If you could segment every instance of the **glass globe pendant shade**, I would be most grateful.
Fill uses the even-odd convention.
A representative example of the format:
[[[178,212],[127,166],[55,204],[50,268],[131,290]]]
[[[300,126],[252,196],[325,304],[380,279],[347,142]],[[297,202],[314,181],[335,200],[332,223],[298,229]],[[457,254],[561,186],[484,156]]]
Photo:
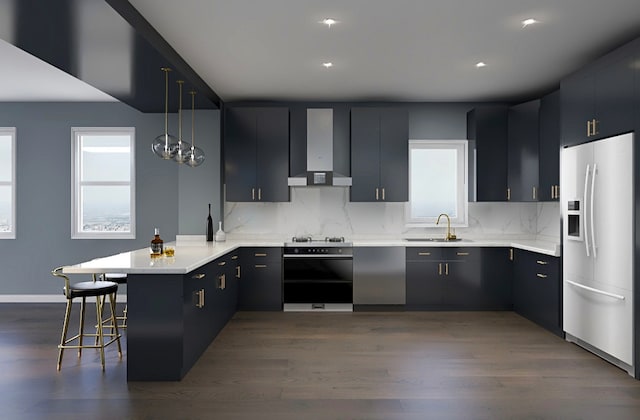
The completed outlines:
[[[191,167],[196,167],[201,165],[205,161],[205,156],[203,150],[198,147],[192,145],[189,151],[187,152],[185,164]]]
[[[180,164],[185,163],[187,163],[186,162],[188,158],[187,156],[190,151],[191,147],[192,146],[188,143],[183,141],[178,141],[178,142],[175,149],[176,152],[173,158],[174,161]]]
[[[163,159],[168,160],[173,159],[177,152],[177,147],[178,143],[175,137],[167,133],[160,135],[156,137],[152,143],[152,151],[159,157]]]

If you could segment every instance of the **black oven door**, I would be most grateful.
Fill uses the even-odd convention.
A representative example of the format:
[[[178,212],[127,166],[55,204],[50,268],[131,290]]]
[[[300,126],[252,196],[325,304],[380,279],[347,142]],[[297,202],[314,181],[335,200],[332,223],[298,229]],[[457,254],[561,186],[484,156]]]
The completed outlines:
[[[352,295],[353,261],[351,256],[338,256],[290,257],[284,256],[283,295],[284,303],[353,303]]]

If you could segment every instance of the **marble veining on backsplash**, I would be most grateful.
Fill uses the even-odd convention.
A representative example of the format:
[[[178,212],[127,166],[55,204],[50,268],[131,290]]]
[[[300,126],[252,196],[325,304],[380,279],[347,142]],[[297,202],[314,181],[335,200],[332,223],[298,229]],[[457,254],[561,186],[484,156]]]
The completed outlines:
[[[404,223],[405,211],[405,203],[363,203],[349,202],[349,189],[339,187],[327,187],[311,188],[291,188],[291,201],[284,203],[243,203],[229,202],[225,203],[224,225],[226,233],[240,235],[271,236],[285,237],[294,236],[324,237],[329,236],[385,236],[394,237],[413,234],[439,235],[445,228],[407,228]],[[478,237],[507,236],[545,237],[560,240],[559,207],[557,203],[469,203],[469,226],[456,228],[457,236]]]

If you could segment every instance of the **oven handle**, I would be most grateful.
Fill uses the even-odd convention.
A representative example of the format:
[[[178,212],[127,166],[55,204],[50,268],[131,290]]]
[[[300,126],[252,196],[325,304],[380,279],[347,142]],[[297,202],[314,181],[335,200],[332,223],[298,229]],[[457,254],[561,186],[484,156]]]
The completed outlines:
[[[353,259],[353,255],[324,254],[326,255],[313,255],[305,254],[303,255],[283,255],[284,260],[285,259],[298,259],[302,258],[313,259]]]

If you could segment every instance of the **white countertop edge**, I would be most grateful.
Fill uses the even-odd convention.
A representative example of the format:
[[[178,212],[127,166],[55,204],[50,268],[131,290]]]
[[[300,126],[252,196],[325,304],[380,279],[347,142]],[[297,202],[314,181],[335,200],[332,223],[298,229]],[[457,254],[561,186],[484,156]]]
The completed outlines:
[[[283,247],[284,240],[264,239],[246,240],[242,239],[223,242],[179,242],[167,243],[166,246],[175,246],[176,257],[170,257],[151,258],[147,248],[122,253],[106,257],[98,258],[78,264],[65,266],[62,272],[70,274],[113,273],[140,274],[187,274],[218,258],[241,247]],[[369,238],[352,241],[355,247],[395,246],[412,247],[511,247],[556,257],[560,256],[560,244],[554,242],[531,239],[483,239],[463,240],[454,242],[414,241],[409,241],[402,239],[377,239]]]

